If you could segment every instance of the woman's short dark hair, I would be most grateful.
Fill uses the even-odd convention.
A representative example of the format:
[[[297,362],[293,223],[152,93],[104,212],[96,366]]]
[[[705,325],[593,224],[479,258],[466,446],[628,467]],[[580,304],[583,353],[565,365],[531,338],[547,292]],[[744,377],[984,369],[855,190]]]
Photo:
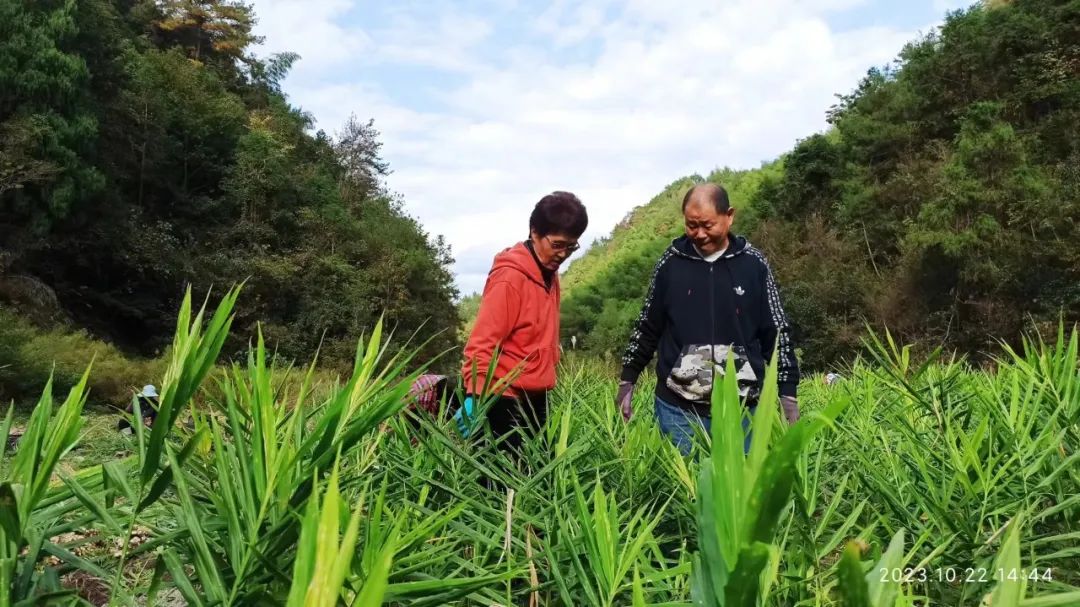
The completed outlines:
[[[561,191],[557,191],[543,197],[536,205],[531,214],[529,222],[530,229],[541,237],[553,234],[564,234],[578,238],[586,229],[588,222],[587,212],[581,201],[572,193]]]

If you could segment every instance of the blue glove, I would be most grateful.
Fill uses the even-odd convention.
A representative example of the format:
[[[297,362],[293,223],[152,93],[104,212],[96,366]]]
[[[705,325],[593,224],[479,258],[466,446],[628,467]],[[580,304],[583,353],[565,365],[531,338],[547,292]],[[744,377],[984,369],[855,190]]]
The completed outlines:
[[[473,417],[474,402],[472,397],[468,396],[465,400],[462,406],[454,415],[454,419],[457,424],[458,429],[464,438],[468,438],[471,430],[470,428]]]

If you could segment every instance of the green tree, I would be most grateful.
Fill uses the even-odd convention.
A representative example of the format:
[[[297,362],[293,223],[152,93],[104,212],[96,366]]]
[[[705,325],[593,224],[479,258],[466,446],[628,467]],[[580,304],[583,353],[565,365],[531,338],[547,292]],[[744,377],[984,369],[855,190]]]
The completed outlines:
[[[255,21],[251,6],[239,0],[163,0],[157,4],[162,15],[154,24],[167,46],[179,46],[196,62],[218,61],[227,64],[245,59],[245,52],[250,45],[262,41],[252,33]]]
[[[0,7],[0,127],[10,138],[5,137],[3,171],[6,193],[0,194],[0,210],[17,216],[38,233],[71,212],[76,205],[89,199],[104,187],[104,177],[90,162],[99,125],[85,93],[90,74],[85,61],[75,49],[79,28],[77,7],[74,1],[49,0],[35,1],[6,1]],[[4,234],[6,243],[12,234]]]

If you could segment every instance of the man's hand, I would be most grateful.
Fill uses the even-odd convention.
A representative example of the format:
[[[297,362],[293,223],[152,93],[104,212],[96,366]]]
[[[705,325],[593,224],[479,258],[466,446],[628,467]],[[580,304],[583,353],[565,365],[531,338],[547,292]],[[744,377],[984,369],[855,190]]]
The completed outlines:
[[[784,416],[789,425],[796,423],[799,418],[799,409],[798,407],[797,398],[793,396],[781,396],[780,401],[781,407],[783,410]]]
[[[629,421],[632,414],[632,400],[634,388],[634,384],[626,381],[620,381],[616,397],[615,402],[623,414],[624,420]]]

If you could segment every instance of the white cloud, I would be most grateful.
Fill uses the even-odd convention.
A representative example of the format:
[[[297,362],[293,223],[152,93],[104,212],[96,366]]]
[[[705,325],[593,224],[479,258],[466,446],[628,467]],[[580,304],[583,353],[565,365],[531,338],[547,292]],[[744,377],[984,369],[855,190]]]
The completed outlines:
[[[374,49],[374,60],[390,64],[415,65],[455,72],[468,72],[477,67],[470,55],[472,49],[490,35],[493,25],[478,17],[449,13],[440,16],[435,24],[417,21],[412,15],[401,13],[395,17],[392,25],[378,32],[380,44]]]
[[[677,5],[640,0],[587,3],[557,2],[532,17],[494,10],[466,15],[455,2],[427,6],[427,16],[397,10],[386,23],[345,26],[335,23],[350,11],[363,12],[360,3],[337,0],[297,1],[255,0],[269,39],[278,47],[315,51],[315,62],[301,61],[285,86],[294,102],[313,112],[322,127],[334,131],[350,113],[375,118],[392,171],[388,185],[403,194],[409,211],[418,216],[430,233],[445,234],[457,259],[458,282],[464,294],[480,288],[492,255],[525,234],[531,205],[548,191],[563,189],[577,192],[589,209],[591,222],[585,241],[604,235],[628,212],[678,177],[720,166],[752,167],[791,148],[796,140],[825,128],[824,114],[837,93],[850,91],[869,67],[890,61],[915,32],[879,27],[836,32],[828,26],[827,13],[860,5],[859,0],[686,1]],[[355,70],[374,63],[425,68],[446,77],[450,85],[390,79],[367,80]],[[592,49],[583,58],[559,62],[560,53],[581,43]],[[506,34],[510,17],[528,23],[528,36]],[[300,12],[310,21],[303,29],[284,27]],[[363,59],[345,57],[363,47]]]
[[[617,3],[610,0],[595,0],[587,4],[575,6],[566,0],[554,0],[538,17],[533,24],[537,31],[548,37],[554,46],[560,48],[581,42],[602,30],[607,10]]]
[[[263,52],[297,52],[301,57],[303,67],[297,70],[301,74],[315,76],[347,63],[371,49],[372,41],[363,30],[344,27],[340,24],[355,4],[352,0],[258,0],[256,6],[258,22],[256,31],[264,37]]]
[[[934,0],[933,5],[935,11],[943,14],[946,12],[969,7],[977,3],[977,0]]]

